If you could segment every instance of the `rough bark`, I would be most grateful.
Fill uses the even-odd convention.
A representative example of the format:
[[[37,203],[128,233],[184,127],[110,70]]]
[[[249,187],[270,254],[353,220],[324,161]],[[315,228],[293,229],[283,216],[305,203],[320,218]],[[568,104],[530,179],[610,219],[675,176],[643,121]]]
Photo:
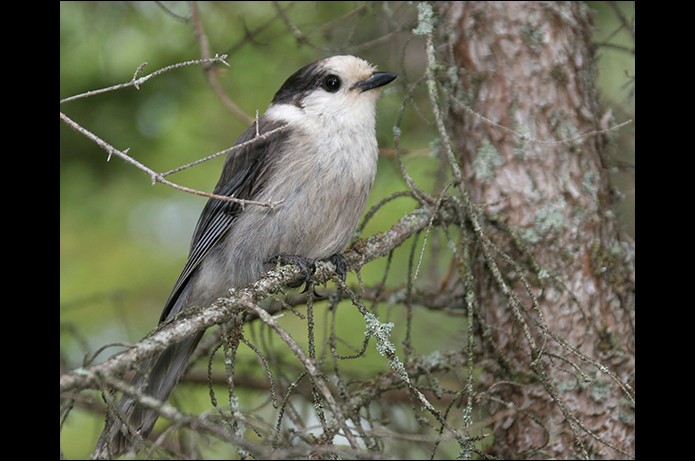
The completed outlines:
[[[465,110],[453,98],[449,105],[449,120],[456,151],[472,201],[483,206],[489,221],[486,231],[496,245],[520,265],[515,267],[499,252],[495,257],[501,272],[523,307],[520,318],[489,270],[490,263],[473,265],[480,319],[481,345],[487,359],[480,382],[489,383],[487,409],[494,419],[494,456],[508,459],[525,456],[557,458],[624,458],[626,454],[634,455],[634,278],[633,247],[622,241],[613,214],[606,165],[607,135],[603,134],[565,143],[551,144],[522,139]],[[456,99],[484,117],[535,140],[558,141],[600,129],[601,112],[596,85],[596,57],[592,41],[591,12],[580,2],[553,4],[540,2],[450,2],[440,5],[448,30],[449,54],[458,70],[458,85],[451,90]],[[560,338],[613,373],[617,380],[561,343]],[[528,283],[538,302],[538,313],[523,283]],[[495,418],[506,410],[503,404],[513,404],[517,411]],[[526,326],[530,328],[531,340],[523,333]]]

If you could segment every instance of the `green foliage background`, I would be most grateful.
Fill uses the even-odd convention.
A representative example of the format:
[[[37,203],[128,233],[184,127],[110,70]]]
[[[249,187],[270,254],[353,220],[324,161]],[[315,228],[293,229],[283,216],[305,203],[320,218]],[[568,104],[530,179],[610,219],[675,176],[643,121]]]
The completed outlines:
[[[60,265],[61,367],[71,368],[104,344],[119,341],[137,342],[157,324],[161,307],[186,258],[190,236],[206,199],[177,191],[159,184],[152,187],[149,177],[116,157],[107,162],[104,150],[60,122]],[[262,114],[278,88],[291,73],[311,61],[332,54],[356,54],[387,70],[399,73],[402,83],[416,81],[424,68],[421,42],[397,36],[371,48],[354,52],[354,45],[371,41],[394,29],[387,18],[390,10],[394,23],[415,25],[416,7],[406,2],[390,2],[388,12],[381,3],[347,2],[296,2],[287,14],[315,43],[330,50],[300,44],[277,16],[272,2],[200,2],[200,13],[212,53],[230,54],[219,78],[227,95],[249,115]],[[63,112],[90,131],[156,171],[163,172],[230,147],[247,126],[226,110],[210,87],[199,65],[170,71],[149,81],[139,89],[128,88],[60,105]],[[144,75],[171,64],[201,58],[192,25],[176,19],[153,2],[60,2],[60,98],[130,81],[136,68],[145,61]],[[404,157],[406,168],[420,186],[433,191],[439,161],[430,153],[435,132],[428,124],[429,114],[417,114],[411,107],[404,118],[401,144],[412,153]],[[383,152],[368,208],[392,192],[407,189],[389,149],[393,149],[392,129],[403,95],[387,90],[378,105],[378,140]],[[86,411],[73,413],[61,436],[67,458],[82,458],[91,452],[103,425],[103,418]],[[626,58],[620,51],[606,50],[611,65],[602,65],[601,84],[609,105],[634,111],[634,96],[625,85],[624,68],[634,73],[634,55]],[[414,338],[421,353],[446,349],[446,341],[457,336],[434,312],[419,314]],[[214,188],[223,161],[222,157],[167,178],[179,184],[207,192]],[[398,199],[381,210],[365,229],[362,238],[387,229],[415,205],[410,199]],[[341,328],[354,329],[354,345],[359,347],[364,337],[363,319],[341,312]],[[405,280],[409,244],[395,255],[389,280]],[[380,259],[362,269],[365,286],[381,279],[386,262]],[[624,214],[634,236],[634,181],[628,177],[621,188],[631,190]],[[613,18],[602,3],[590,3],[604,14],[597,16],[597,37],[605,37],[615,26],[599,21]],[[354,372],[369,375],[383,369],[383,361],[360,361]],[[186,2],[165,2],[175,13],[189,15]],[[429,261],[427,255],[422,266],[444,271],[449,261]],[[187,397],[187,406],[205,405],[205,396]],[[246,34],[270,20],[266,28],[250,39]],[[287,324],[296,323],[300,332],[305,322],[288,315]],[[401,314],[382,309],[383,322]],[[209,446],[207,456],[229,456]],[[256,365],[251,363],[248,371],[264,378]],[[99,356],[98,362],[117,351],[112,348]],[[634,163],[634,147],[624,160]],[[354,274],[349,275],[348,284],[358,284]],[[358,6],[363,9],[353,17],[348,14]],[[415,92],[416,99],[425,95],[422,89]]]

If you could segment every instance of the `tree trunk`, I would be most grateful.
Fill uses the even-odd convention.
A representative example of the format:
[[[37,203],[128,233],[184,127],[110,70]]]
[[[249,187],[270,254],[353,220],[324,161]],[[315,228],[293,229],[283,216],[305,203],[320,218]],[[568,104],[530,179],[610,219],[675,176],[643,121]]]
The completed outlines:
[[[599,134],[568,142],[552,143],[604,128],[596,84],[597,65],[592,38],[591,12],[583,2],[447,2],[440,7],[449,28],[449,52],[458,70],[458,84],[453,90],[454,98],[489,120],[526,136],[527,140],[471,113],[453,100],[449,105],[449,122],[455,148],[472,201],[482,207],[487,218],[486,231],[499,250],[493,258],[513,294],[505,293],[491,272],[489,259],[473,266],[479,315],[477,321],[482,349],[487,359],[480,381],[489,385],[481,390],[494,432],[493,455],[507,459],[522,457],[575,458],[621,458],[634,455],[634,262],[632,245],[622,242],[613,216],[607,162],[608,134]],[[472,254],[483,261],[479,245],[470,249]],[[513,306],[518,299],[520,310]]]

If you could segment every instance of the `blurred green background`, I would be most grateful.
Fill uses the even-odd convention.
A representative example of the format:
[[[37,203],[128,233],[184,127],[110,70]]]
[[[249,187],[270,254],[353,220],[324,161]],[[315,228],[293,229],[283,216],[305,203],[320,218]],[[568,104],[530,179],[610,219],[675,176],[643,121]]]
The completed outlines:
[[[137,342],[157,324],[161,308],[186,259],[191,234],[206,199],[152,183],[147,175],[116,157],[107,162],[107,152],[60,122],[60,262],[61,368],[73,368],[103,344],[119,341]],[[374,3],[354,2],[281,2],[289,17],[319,48],[297,42],[270,2],[200,2],[200,16],[212,53],[230,54],[218,77],[226,94],[250,117],[263,113],[278,88],[291,73],[311,61],[333,54],[357,54],[384,70],[399,73],[404,81],[413,82],[424,72],[422,41],[407,34],[417,19],[416,5],[405,2]],[[230,147],[248,125],[229,112],[212,90],[200,65],[170,71],[146,82],[140,89],[127,88],[62,104],[61,111],[88,130],[160,173]],[[60,99],[130,81],[137,66],[147,61],[141,76],[176,63],[201,58],[192,25],[180,20],[153,2],[60,2]],[[377,109],[377,130],[382,156],[368,208],[392,192],[406,190],[393,154],[393,127],[403,95],[395,86],[384,92]],[[434,177],[440,162],[429,154],[436,132],[409,106],[402,125],[401,147],[411,151],[404,159],[408,171],[424,189],[435,190]],[[604,49],[600,82],[607,105],[634,114],[633,87],[626,85],[625,68],[634,75],[634,56],[619,50]],[[61,436],[67,458],[82,458],[90,453],[103,426],[103,418],[85,410],[72,413]],[[442,342],[456,339],[458,331],[447,331],[447,322],[431,311],[417,319],[420,353],[448,348]],[[213,191],[224,159],[219,158],[168,177],[170,181],[198,190]],[[364,230],[363,238],[385,230],[416,206],[412,199],[400,198],[383,208]],[[625,228],[634,235],[634,176],[617,174],[626,198],[620,209]],[[602,3],[591,1],[590,6],[598,10],[596,38],[604,40],[616,29],[616,15]],[[364,320],[348,311],[341,314],[340,328],[353,331],[352,345],[362,346]],[[405,280],[409,244],[395,254],[388,280]],[[362,277],[367,285],[381,279],[386,261],[378,260],[363,269]],[[383,370],[384,362],[371,350],[372,362],[358,361],[356,373],[372,374],[369,363]],[[190,15],[186,2],[163,2],[174,14]],[[401,27],[405,30],[367,48],[359,47]],[[634,166],[634,145],[620,157]],[[284,321],[305,330],[305,322],[289,316]],[[634,2],[618,2],[631,18]],[[448,261],[427,261],[423,262],[445,270]],[[610,38],[631,47],[630,38],[618,35]],[[100,362],[118,349],[109,349],[96,360]],[[348,275],[348,284],[357,284],[354,274]],[[404,333],[395,328],[394,343]],[[415,92],[416,101],[425,95],[421,89]],[[383,322],[392,314],[382,310]]]
[[[156,326],[161,308],[185,261],[192,231],[206,199],[184,193],[160,184],[152,186],[148,176],[115,156],[107,163],[106,152],[61,122],[60,227],[61,366],[69,369],[79,365],[81,358],[107,343],[121,341],[136,342]],[[274,94],[288,76],[309,62],[332,54],[356,54],[380,67],[414,79],[421,74],[422,58],[409,59],[407,72],[400,65],[403,40],[397,38],[372,48],[357,51],[348,45],[369,42],[392,30],[375,17],[383,11],[357,10],[353,2],[282,2],[290,18],[318,45],[329,49],[300,46],[278,17],[271,2],[204,2],[199,4],[201,19],[212,53],[230,54],[218,77],[227,95],[251,117],[264,112]],[[144,83],[139,90],[128,88],[62,104],[60,111],[106,141],[156,171],[163,172],[230,147],[248,125],[229,112],[214,93],[199,65],[167,72]],[[176,19],[152,2],[61,2],[60,98],[130,81],[137,66],[147,61],[141,76],[172,64],[201,58],[192,25]],[[72,412],[61,435],[67,458],[82,458],[92,451],[103,425],[103,416],[80,409]],[[431,184],[438,162],[427,154],[434,134],[422,120],[413,120],[404,139],[409,149],[421,149],[407,161],[423,185]],[[213,191],[225,157],[221,157],[168,177],[170,181],[198,190]],[[385,91],[378,106],[378,139],[382,149],[393,149],[392,129],[402,96]],[[406,189],[391,152],[380,161],[379,174],[368,207],[393,191]],[[383,231],[416,206],[412,200],[399,199],[381,210],[364,231],[365,237]],[[353,345],[360,347],[364,338],[364,319],[346,308],[339,314],[339,325]],[[415,20],[415,7],[403,2],[394,13],[404,25]],[[361,271],[368,284],[383,274],[385,261],[378,261]],[[207,391],[203,385],[200,398],[186,394],[185,408],[205,407]],[[290,315],[283,319],[287,329],[306,330],[306,322]],[[247,373],[263,379],[263,372],[251,352]],[[184,16],[190,14],[186,2],[166,2],[167,7]],[[390,278],[404,274],[405,264],[394,264]],[[365,377],[373,373],[363,359],[358,365]],[[368,353],[381,370],[384,363],[373,350]],[[420,56],[422,47],[415,42],[407,48]],[[99,355],[97,362],[118,351],[115,347]],[[436,315],[428,317],[432,333],[437,327]],[[348,284],[356,284],[355,274],[349,274]],[[246,37],[247,31],[257,31],[251,40]],[[407,252],[395,260],[407,261]],[[355,353],[345,348],[340,354]]]
[[[65,316],[80,312],[78,318],[103,330],[102,320],[108,311],[119,311],[134,330],[131,340],[137,340],[156,323],[161,305],[185,261],[192,231],[206,199],[180,192],[160,184],[152,186],[148,176],[115,156],[107,163],[106,152],[61,122],[60,130],[61,156],[61,302]],[[140,90],[128,88],[63,104],[61,108],[68,116],[118,149],[130,148],[129,155],[160,173],[228,148],[248,125],[231,114],[213,93],[199,65],[167,72],[143,84]],[[61,2],[61,98],[129,81],[138,65],[147,62],[143,75],[175,63],[201,57],[191,26],[173,18],[154,3]],[[283,23],[277,19],[250,41],[244,39],[246,29],[256,29],[275,14],[269,2],[200,3],[200,13],[213,52],[229,53],[230,68],[223,67],[219,79],[227,95],[251,117],[264,112],[275,92],[289,75],[305,64],[326,55],[351,51],[347,48],[331,53],[298,45]],[[287,13],[302,26],[327,23],[352,11],[355,4],[342,2],[299,2]],[[166,178],[176,183],[204,191],[213,191],[225,157],[220,157]],[[393,147],[391,131],[400,102],[397,95],[385,94],[378,107],[379,146],[386,149]],[[379,181],[372,194],[372,203],[404,186],[391,155],[380,162]],[[392,45],[387,44],[360,54],[383,69],[399,72],[397,59],[389,60]],[[408,148],[429,148],[427,128],[416,122],[408,133]],[[357,26],[355,44],[380,36],[382,31]],[[367,235],[386,229],[394,222],[393,217],[380,216],[366,231]],[[329,29],[311,36],[324,46],[335,30]],[[413,164],[437,165],[425,154],[413,157]],[[183,9],[180,14],[188,14],[188,5],[173,1],[169,6]],[[414,206],[402,199],[398,217]],[[374,18],[367,13],[363,21],[374,24]],[[136,304],[135,312],[120,311]],[[123,331],[113,331],[114,338],[122,336]]]

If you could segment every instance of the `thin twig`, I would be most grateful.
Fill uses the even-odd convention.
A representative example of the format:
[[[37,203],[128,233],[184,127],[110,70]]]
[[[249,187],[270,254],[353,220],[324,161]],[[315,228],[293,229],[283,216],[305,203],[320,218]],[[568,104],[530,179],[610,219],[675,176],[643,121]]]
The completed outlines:
[[[550,146],[561,144],[566,144],[593,136],[617,130],[633,122],[632,118],[620,124],[601,130],[597,130],[582,134],[572,138],[553,141],[547,141],[536,139],[530,136],[519,133],[511,129],[499,124],[468,107],[462,102],[451,95],[451,99],[460,107],[472,115],[491,125],[496,127],[524,141],[528,141],[533,143]]]
[[[250,125],[254,119],[250,117],[229,98],[223,90],[217,78],[217,73],[215,68],[209,66],[204,68],[208,81],[215,92],[225,106],[238,118],[246,124]],[[197,41],[203,57],[208,59],[211,54],[207,38],[203,28],[198,9],[197,2],[190,2],[191,16]]]
[[[164,173],[161,173],[161,177],[165,177],[193,166],[206,162],[222,155],[225,155],[233,151],[264,139],[275,133],[283,130],[287,128],[287,124],[261,134],[257,131],[255,137],[243,143],[234,146],[206,157],[187,164],[176,168]]]
[[[151,78],[168,71],[183,67],[205,63],[222,63],[229,67],[230,66],[225,60],[228,56],[225,54],[220,56],[216,54],[214,58],[195,60],[179,63],[165,67],[145,76],[138,78],[139,74],[148,63],[144,62],[137,68],[131,81],[126,83],[120,84],[105,88],[91,91],[66,98],[60,101],[61,104],[67,102],[82,98],[90,97],[95,95],[128,87],[133,86],[137,89],[139,89],[140,84],[144,83]]]
[[[112,155],[116,155],[132,165],[148,174],[154,184],[158,182],[176,189],[193,194],[226,201],[237,203],[243,206],[250,205],[254,205],[268,207],[272,209],[285,200],[281,200],[276,202],[261,202],[249,200],[239,199],[232,196],[225,196],[203,192],[173,183],[165,179],[164,176],[152,170],[143,164],[134,159],[127,154],[129,149],[122,151],[115,148],[97,136],[78,124],[61,112],[60,117],[65,123],[107,151],[109,161]],[[260,138],[255,138],[250,141],[256,141]],[[234,146],[233,149],[241,146]]]

